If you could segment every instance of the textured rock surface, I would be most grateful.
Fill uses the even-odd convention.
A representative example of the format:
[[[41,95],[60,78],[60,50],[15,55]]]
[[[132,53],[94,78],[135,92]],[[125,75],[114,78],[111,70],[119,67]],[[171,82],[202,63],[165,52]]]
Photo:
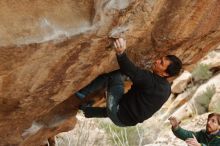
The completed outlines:
[[[159,0],[155,1],[151,0],[84,0],[80,1],[62,0],[33,1],[29,0],[11,1],[2,0],[0,4],[1,9],[0,42],[0,145],[39,145],[49,137],[63,131],[73,128],[75,121],[75,114],[80,102],[70,95],[87,84],[99,74],[113,70],[117,68],[114,52],[111,48],[111,40],[107,37],[126,37],[128,45],[128,54],[133,61],[140,67],[147,68],[155,57],[159,57],[165,54],[175,54],[183,60],[185,67],[189,68],[209,51],[219,45],[220,35],[220,1],[216,0],[211,1],[199,0]]]
[[[215,88],[215,93],[212,98],[211,100],[208,108],[210,112],[215,111],[216,112],[220,112],[220,99],[219,101],[220,97],[220,78],[218,78],[217,80],[216,78],[215,85],[216,85]]]
[[[184,104],[171,115],[174,116],[178,118],[179,119],[185,119],[194,115],[204,114],[205,113],[209,111],[216,112],[220,109],[215,105],[216,104],[210,103],[212,99],[214,96],[218,96],[219,90],[220,74],[217,74],[217,75],[213,77],[205,83],[198,87],[197,89],[189,101],[190,102],[188,102]],[[215,97],[213,100],[213,102],[218,99],[219,101],[219,97]],[[219,103],[220,102],[216,102],[217,106]],[[210,104],[210,108],[209,110],[209,106]]]
[[[176,99],[171,102],[167,103],[167,109],[164,110],[166,110],[161,117],[161,119],[165,120],[169,118],[172,113],[174,112],[183,105],[185,104],[191,99],[197,88],[195,87],[193,88],[188,90],[180,94],[176,97],[174,98]]]
[[[217,47],[217,48],[209,53],[208,54],[207,56],[202,59],[200,63],[202,64],[206,64],[207,65],[211,68],[216,68],[214,67],[219,68],[220,68],[220,46]]]
[[[192,76],[190,72],[186,71],[184,71],[179,77],[174,80],[172,85],[171,88],[172,93],[180,93],[184,91],[187,86],[187,85],[192,78]]]

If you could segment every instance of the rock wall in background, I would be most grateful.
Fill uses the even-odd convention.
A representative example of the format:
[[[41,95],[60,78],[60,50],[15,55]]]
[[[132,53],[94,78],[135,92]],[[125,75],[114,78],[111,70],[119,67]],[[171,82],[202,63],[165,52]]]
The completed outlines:
[[[149,68],[151,62],[157,57],[168,54],[175,54],[181,58],[185,68],[191,69],[194,64],[211,50],[220,44],[220,1],[216,0],[211,1],[199,0],[156,0],[84,0],[80,1],[62,0],[49,0],[45,1],[41,0],[33,1],[29,0],[11,1],[2,0],[0,3],[0,22],[1,20],[0,29],[0,145],[40,145],[48,138],[60,132],[69,130],[73,128],[76,121],[75,116],[78,106],[82,102],[75,99],[72,94],[87,84],[98,75],[118,68],[114,52],[111,46],[112,40],[108,37],[122,37],[126,38],[128,48],[127,52],[129,56],[135,64],[143,68]]]

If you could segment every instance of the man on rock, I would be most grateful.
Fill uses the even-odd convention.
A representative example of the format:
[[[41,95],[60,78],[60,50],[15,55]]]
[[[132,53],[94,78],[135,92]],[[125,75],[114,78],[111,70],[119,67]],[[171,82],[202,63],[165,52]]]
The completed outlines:
[[[206,130],[201,130],[197,132],[189,131],[184,129],[179,126],[180,122],[174,117],[170,117],[169,119],[172,126],[172,130],[175,135],[176,136],[186,142],[188,146],[220,146],[220,114],[216,113],[212,113],[208,115],[208,119],[206,125]]]
[[[125,52],[126,48],[126,41],[121,38],[114,40],[114,45],[118,63],[120,67],[120,69],[109,73],[103,74],[99,76],[88,85],[74,94],[78,99],[83,99],[90,94],[95,92],[107,86],[107,107],[103,108],[99,107],[95,107],[83,106],[81,108],[87,118],[98,117],[109,117],[113,122],[115,124],[122,127],[129,126],[133,126],[137,124],[142,122],[152,116],[156,111],[160,109],[162,105],[166,102],[171,92],[171,88],[167,78],[173,76],[177,75],[180,71],[182,66],[180,59],[173,55],[168,55],[163,57],[156,60],[152,66],[152,71],[148,70],[143,70],[136,66],[130,61]],[[128,76],[132,82],[131,89],[126,93],[124,93],[124,84],[123,75]]]

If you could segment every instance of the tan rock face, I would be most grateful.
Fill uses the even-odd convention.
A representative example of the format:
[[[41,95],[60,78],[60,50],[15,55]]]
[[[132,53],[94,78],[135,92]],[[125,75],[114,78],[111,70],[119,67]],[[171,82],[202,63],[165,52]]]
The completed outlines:
[[[207,65],[211,68],[216,68],[214,67],[218,68],[220,65],[220,47],[219,45],[216,49],[208,53],[208,55],[207,55],[202,59],[200,63],[202,64],[206,64]]]
[[[26,44],[36,42],[40,42],[64,35],[70,36],[84,31],[90,27],[92,22],[93,13],[93,1],[91,0],[86,1],[84,0],[77,2],[69,0],[61,1],[60,0],[54,1],[45,1],[39,0],[35,1],[25,0],[21,0],[19,3],[14,1],[8,1],[4,0],[0,2],[1,6],[1,11],[0,9],[1,17],[0,32],[1,36],[0,41],[1,45],[20,44]]]
[[[58,133],[73,128],[75,121],[74,117],[80,102],[70,95],[84,86],[101,73],[117,69],[117,63],[115,57],[114,52],[111,48],[111,40],[107,37],[117,37],[121,36],[127,39],[128,53],[129,57],[139,66],[147,69],[154,58],[171,53],[175,54],[183,60],[185,67],[189,67],[218,45],[220,40],[220,1],[180,0],[181,1],[169,0],[159,0],[155,1],[149,0],[120,0],[116,1],[112,0],[105,1],[101,0],[91,1],[86,0],[78,1],[62,0],[33,1],[29,0],[13,1],[2,0],[0,3],[1,11],[0,22],[0,83],[0,137],[1,145],[40,145],[45,139]]]
[[[184,91],[187,86],[187,85],[192,78],[192,76],[190,72],[186,71],[184,71],[179,77],[174,80],[172,85],[171,88],[172,93],[180,93]]]

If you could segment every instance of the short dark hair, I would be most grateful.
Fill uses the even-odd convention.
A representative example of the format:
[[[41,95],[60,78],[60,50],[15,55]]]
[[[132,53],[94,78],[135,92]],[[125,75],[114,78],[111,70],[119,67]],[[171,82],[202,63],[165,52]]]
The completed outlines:
[[[171,61],[171,63],[167,68],[165,71],[169,74],[169,77],[178,75],[182,67],[182,63],[180,59],[174,55],[168,55],[165,57]]]
[[[215,116],[216,118],[217,116],[218,123],[220,126],[220,114],[216,113],[212,113],[208,115],[208,119],[210,119],[210,118]]]

